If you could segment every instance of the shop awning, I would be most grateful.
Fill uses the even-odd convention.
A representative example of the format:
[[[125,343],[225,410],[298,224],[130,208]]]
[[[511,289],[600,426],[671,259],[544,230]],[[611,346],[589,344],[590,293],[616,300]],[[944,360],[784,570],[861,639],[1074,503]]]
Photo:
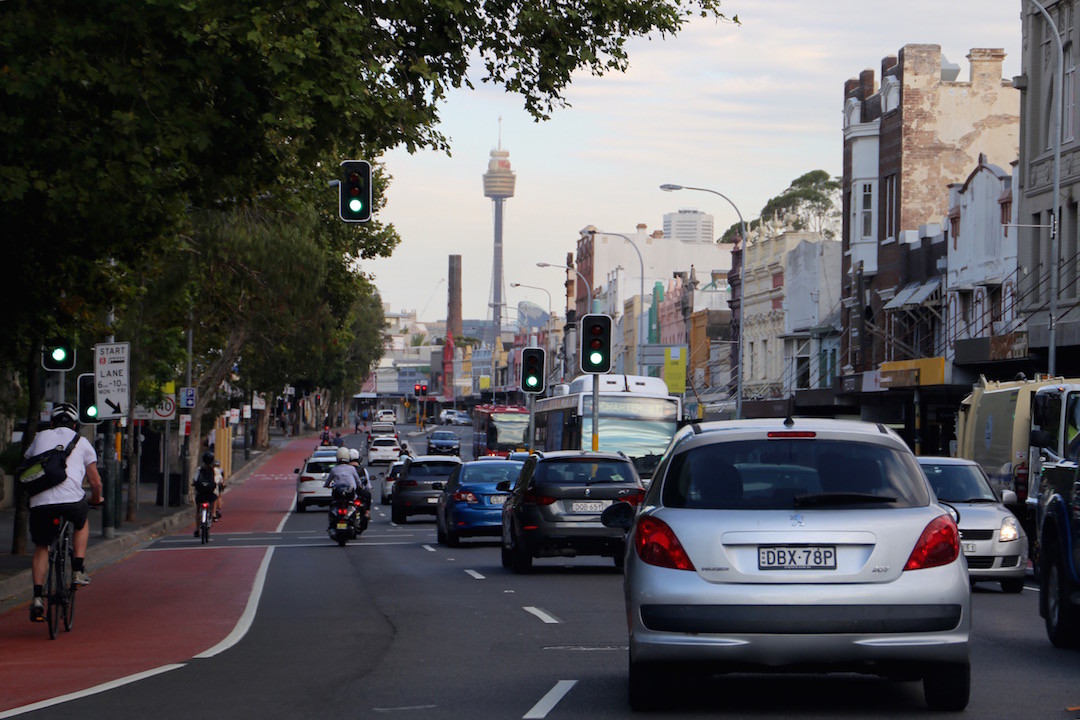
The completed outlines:
[[[907,285],[884,306],[884,310],[894,310],[902,308],[908,302],[909,298],[919,290],[922,285],[918,281]]]
[[[941,277],[939,276],[926,281],[908,300],[908,304],[918,306],[935,296],[941,285]]]

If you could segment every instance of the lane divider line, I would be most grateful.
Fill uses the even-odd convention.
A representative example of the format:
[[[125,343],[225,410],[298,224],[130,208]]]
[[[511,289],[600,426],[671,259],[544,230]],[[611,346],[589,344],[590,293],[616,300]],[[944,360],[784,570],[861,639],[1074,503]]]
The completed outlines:
[[[435,548],[425,543],[422,547],[426,550],[430,552],[436,552]]]
[[[253,623],[264,587],[269,565],[275,548],[272,546],[267,548],[263,559],[255,578],[248,602],[236,625],[230,634],[216,645],[200,654],[193,656],[198,659],[212,658],[237,644],[246,634]]]
[[[290,509],[286,511],[280,522],[278,524],[276,528],[275,532],[280,533],[283,529],[287,521],[292,514],[294,508],[290,508]]]
[[[578,682],[575,680],[560,680],[556,684],[546,695],[523,716],[523,720],[542,720],[558,703],[570,690]]]
[[[0,719],[14,717],[18,715],[42,709],[104,692],[173,670],[185,667],[185,663],[177,663],[163,666],[131,675],[104,683],[93,687],[41,701],[6,711],[0,713]]]
[[[523,609],[527,612],[537,617],[546,624],[558,624],[562,622],[553,616],[538,608],[530,606],[525,606]]]
[[[467,570],[463,571],[475,579],[481,580],[485,579],[485,576],[478,572],[474,570],[470,569],[465,569]]]

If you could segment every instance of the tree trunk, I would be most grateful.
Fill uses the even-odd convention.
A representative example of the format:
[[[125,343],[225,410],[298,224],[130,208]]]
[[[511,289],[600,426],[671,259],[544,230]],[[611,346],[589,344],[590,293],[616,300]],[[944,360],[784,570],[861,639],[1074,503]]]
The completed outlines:
[[[238,358],[245,339],[245,330],[241,327],[234,327],[221,353],[198,378],[193,380],[196,391],[195,405],[192,409],[192,425],[189,443],[188,472],[189,477],[195,478],[199,460],[202,436],[201,423],[210,399],[217,391],[227,374]]]
[[[27,413],[26,430],[23,435],[21,454],[25,454],[26,449],[30,446],[37,429],[38,419],[44,391],[40,379],[39,367],[40,338],[31,338],[29,354],[27,365],[28,391],[29,400]],[[21,494],[16,483],[14,502],[14,522],[11,555],[24,555],[27,550],[28,516],[28,498]]]
[[[270,409],[264,409],[259,411],[256,426],[255,447],[263,450],[269,448]]]

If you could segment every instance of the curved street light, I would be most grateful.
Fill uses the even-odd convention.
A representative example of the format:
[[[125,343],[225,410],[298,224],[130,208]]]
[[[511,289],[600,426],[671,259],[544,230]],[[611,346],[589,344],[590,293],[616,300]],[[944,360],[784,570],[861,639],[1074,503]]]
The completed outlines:
[[[583,274],[575,268],[568,265],[542,262],[537,262],[536,265],[542,268],[547,268],[549,267],[562,269],[575,272],[580,279],[587,292],[588,304],[587,313],[591,311],[592,291],[589,283]],[[576,291],[575,296],[576,299]]]
[[[733,201],[725,195],[717,191],[706,188],[685,186],[668,183],[660,185],[661,191],[670,192],[684,190],[691,190],[705,192],[719,196],[730,204],[735,211],[739,219],[742,237],[742,244],[740,274],[740,313],[739,332],[737,340],[738,351],[736,403],[736,418],[742,418],[743,373],[744,365],[743,350],[744,346],[743,342],[746,306],[745,301],[746,293],[745,274],[747,259],[748,236],[745,223],[740,211]]]

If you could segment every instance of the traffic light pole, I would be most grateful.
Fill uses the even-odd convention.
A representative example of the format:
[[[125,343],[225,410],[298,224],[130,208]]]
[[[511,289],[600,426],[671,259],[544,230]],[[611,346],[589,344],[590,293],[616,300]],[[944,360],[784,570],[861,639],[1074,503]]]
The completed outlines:
[[[592,451],[598,451],[598,428],[599,414],[598,410],[599,402],[599,374],[592,374]]]
[[[534,451],[535,419],[535,394],[529,393],[528,395],[529,411],[528,442],[528,449],[530,456]]]

